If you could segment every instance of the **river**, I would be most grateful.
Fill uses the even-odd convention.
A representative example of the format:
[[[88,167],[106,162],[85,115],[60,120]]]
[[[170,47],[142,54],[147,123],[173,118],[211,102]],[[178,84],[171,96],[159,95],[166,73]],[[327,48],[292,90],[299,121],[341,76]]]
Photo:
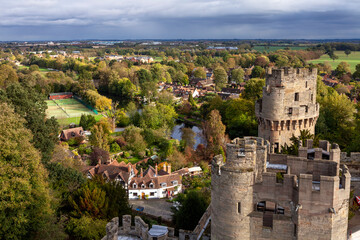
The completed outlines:
[[[174,139],[176,139],[180,141],[182,138],[182,128],[187,127],[191,127],[191,128],[194,132],[196,134],[195,137],[195,142],[194,149],[196,149],[199,144],[206,144],[206,141],[202,133],[202,129],[197,126],[194,126],[186,125],[183,123],[182,123],[174,126],[171,136]]]

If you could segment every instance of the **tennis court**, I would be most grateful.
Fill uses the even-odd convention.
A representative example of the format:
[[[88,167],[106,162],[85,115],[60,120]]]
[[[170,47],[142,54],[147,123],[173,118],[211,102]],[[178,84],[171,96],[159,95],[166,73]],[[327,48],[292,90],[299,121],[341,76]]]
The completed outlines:
[[[53,116],[58,119],[68,118],[81,117],[82,114],[85,114],[96,115],[93,111],[89,109],[80,102],[75,99],[71,98],[67,99],[53,100],[48,100],[46,101],[48,108],[46,111],[47,117],[50,117],[49,118]]]

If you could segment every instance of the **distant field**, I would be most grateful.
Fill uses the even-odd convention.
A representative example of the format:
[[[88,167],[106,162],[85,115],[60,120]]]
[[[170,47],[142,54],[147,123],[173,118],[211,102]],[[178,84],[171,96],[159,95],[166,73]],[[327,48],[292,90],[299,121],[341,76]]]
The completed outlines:
[[[81,115],[84,114],[95,115],[95,117],[98,121],[102,116],[101,115],[97,115],[92,111],[86,107],[81,103],[75,99],[63,99],[59,100],[46,100],[46,101],[48,108],[46,111],[47,116],[50,117],[55,116],[53,117],[57,118],[60,125],[67,125],[71,123],[73,123],[78,124],[80,120]]]
[[[292,50],[303,50],[309,47],[305,46],[255,46],[251,49],[253,49],[260,52],[265,52],[263,51],[271,52],[276,51],[281,49],[290,48]]]
[[[331,65],[333,70],[336,69],[336,68],[340,62],[346,62],[350,64],[351,71],[354,72],[355,70],[355,66],[358,64],[360,64],[360,51],[353,52],[348,56],[343,52],[345,51],[335,51],[335,53],[339,58],[334,61],[326,54],[322,55],[319,59],[308,61],[310,63],[314,63],[314,64],[318,63],[322,63],[327,62]]]
[[[161,57],[154,57],[154,61],[156,62],[160,62],[164,59]]]

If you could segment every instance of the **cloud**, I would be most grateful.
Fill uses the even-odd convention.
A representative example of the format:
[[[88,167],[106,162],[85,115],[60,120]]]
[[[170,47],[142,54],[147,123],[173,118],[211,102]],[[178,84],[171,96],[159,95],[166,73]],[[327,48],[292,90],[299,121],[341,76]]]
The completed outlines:
[[[119,39],[132,38],[249,38],[360,38],[358,14],[360,10],[360,3],[355,0],[342,1],[336,0],[258,0],[254,1],[236,0],[138,0],[104,0],[100,1],[90,0],[22,0],[11,1],[0,0],[3,11],[0,12],[0,40],[83,39],[102,39],[115,38]]]

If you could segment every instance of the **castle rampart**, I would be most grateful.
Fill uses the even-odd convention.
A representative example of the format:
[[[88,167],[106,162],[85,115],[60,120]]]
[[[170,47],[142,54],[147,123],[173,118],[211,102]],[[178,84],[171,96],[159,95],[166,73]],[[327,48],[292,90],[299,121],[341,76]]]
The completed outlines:
[[[245,138],[243,139],[235,139],[228,147],[226,163],[221,156],[215,157],[212,163],[212,198],[211,209],[212,239],[219,239],[347,239],[347,216],[351,177],[347,167],[340,164],[340,150],[337,144],[330,145],[327,141],[320,141],[320,148],[312,149],[312,141],[308,141],[305,147],[300,147],[299,156],[290,156],[278,154],[264,154],[263,150],[268,151],[268,144],[258,138]],[[260,173],[261,177],[257,177]]]

